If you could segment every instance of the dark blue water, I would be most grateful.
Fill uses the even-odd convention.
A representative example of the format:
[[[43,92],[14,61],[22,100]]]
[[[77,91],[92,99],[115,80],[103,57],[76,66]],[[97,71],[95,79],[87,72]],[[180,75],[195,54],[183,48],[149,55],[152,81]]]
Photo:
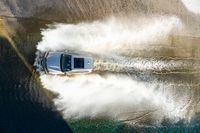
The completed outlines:
[[[58,113],[50,100],[40,84],[33,76],[32,72],[29,71],[20,58],[19,58],[7,39],[0,36],[0,133],[62,133],[71,132],[71,131],[68,125],[64,120],[59,112]],[[32,64],[34,60],[34,46],[27,43],[23,45],[28,45],[33,51],[27,54],[26,58],[29,64]],[[25,49],[20,48],[22,54]]]

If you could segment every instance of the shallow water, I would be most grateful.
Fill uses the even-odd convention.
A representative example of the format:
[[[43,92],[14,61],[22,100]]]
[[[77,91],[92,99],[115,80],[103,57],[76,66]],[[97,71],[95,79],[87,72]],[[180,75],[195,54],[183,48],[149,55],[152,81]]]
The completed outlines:
[[[1,37],[0,40],[0,65],[1,63],[0,70],[1,75],[0,78],[0,93],[1,91],[0,100],[0,104],[1,108],[0,113],[0,132],[4,133],[21,132],[70,132],[70,129],[67,124],[63,119],[59,112],[57,112],[53,104],[49,99],[50,95],[48,93],[44,93],[44,90],[40,83],[33,74],[26,66],[18,56],[18,55],[10,43],[6,38]],[[20,53],[27,59],[26,61],[31,65],[34,61],[35,46],[39,38],[32,37],[31,40],[28,36],[33,33],[29,33],[21,37],[17,35],[15,43]],[[30,51],[27,51],[27,46]]]
[[[0,112],[1,117],[0,132],[70,132],[70,129],[75,132],[167,132],[199,132],[199,110],[200,112],[199,97],[200,93],[199,88],[199,62],[200,58],[199,49],[199,20],[199,16],[191,12],[179,1],[174,2],[172,7],[172,1],[165,2],[161,0],[156,2],[152,1],[147,2],[143,1],[88,1],[84,3],[81,1],[78,0],[74,1],[66,1],[70,11],[62,19],[63,24],[53,23],[59,21],[43,21],[36,19],[5,18],[8,28],[12,34],[12,44],[8,38],[2,36],[0,42],[0,84],[1,98],[0,103],[2,108]],[[89,53],[95,56],[96,71],[89,75],[76,76],[72,78],[66,77],[40,75],[36,73],[33,65],[36,57],[35,53],[39,50],[43,51],[52,50],[64,51],[68,49],[79,52],[80,51]]]

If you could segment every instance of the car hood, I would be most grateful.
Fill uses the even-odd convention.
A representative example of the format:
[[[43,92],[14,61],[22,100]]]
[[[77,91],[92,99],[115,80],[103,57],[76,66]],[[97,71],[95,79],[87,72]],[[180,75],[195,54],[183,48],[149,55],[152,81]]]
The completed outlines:
[[[47,57],[46,60],[47,70],[50,72],[54,72],[58,71],[61,72],[60,62],[61,54],[62,53],[54,52],[49,52]]]

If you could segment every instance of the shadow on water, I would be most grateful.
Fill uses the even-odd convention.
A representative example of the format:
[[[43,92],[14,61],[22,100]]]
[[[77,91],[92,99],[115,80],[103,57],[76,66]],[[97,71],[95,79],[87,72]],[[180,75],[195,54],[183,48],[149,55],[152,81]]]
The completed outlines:
[[[190,124],[185,123],[181,122],[174,124],[169,121],[165,121],[159,126],[147,126],[139,127],[129,126],[123,123],[104,120],[80,120],[73,122],[66,123],[60,113],[56,111],[52,101],[53,97],[54,97],[52,93],[45,90],[43,88],[36,78],[34,78],[38,76],[33,75],[33,67],[31,72],[28,70],[22,61],[18,56],[15,51],[10,44],[10,42],[5,38],[1,37],[0,40],[0,107],[1,105],[0,114],[0,132],[16,132],[25,133],[29,132],[46,133],[54,132],[58,133],[67,132],[72,132],[68,125],[69,124],[74,132],[89,133],[99,132],[98,133],[110,132],[114,133],[131,132],[198,132],[200,127],[199,125],[200,121],[199,113],[196,115]],[[46,21],[36,21],[32,19],[20,19],[10,18],[6,20],[8,21],[10,27],[15,29],[15,34],[12,38],[16,45],[19,51],[25,58],[28,64],[32,65],[34,62],[37,42],[41,40],[40,29],[46,27],[46,23],[47,24],[52,22]],[[155,79],[159,79],[159,81],[169,80],[173,83],[180,81],[180,77],[183,77],[184,81],[194,81],[193,75],[185,76],[175,76],[168,75],[160,77],[154,74]],[[143,76],[139,77],[138,81],[139,80],[147,81],[151,79],[147,76],[145,77]],[[197,98],[199,95],[199,86],[195,88],[196,96]],[[184,87],[179,87],[177,91],[181,90]],[[199,79],[195,82],[198,83]],[[187,92],[185,89],[185,93]]]
[[[0,108],[0,133],[14,133],[12,132],[20,133],[30,133],[34,132],[41,133],[56,133],[72,132],[68,125],[59,112],[57,112],[51,100],[49,99],[52,95],[48,92],[45,92],[38,81],[32,73],[24,64],[20,59],[13,48],[9,41],[5,37],[0,37]],[[24,28],[22,32],[16,34],[13,38],[14,42],[16,42],[16,46],[21,54],[26,58],[29,64],[33,64],[34,60],[35,52],[35,46],[40,36],[39,34],[34,40],[35,35],[40,33],[36,33],[40,29],[34,28],[38,30],[31,32],[30,29],[26,29]],[[31,34],[25,34],[25,32],[29,32]]]

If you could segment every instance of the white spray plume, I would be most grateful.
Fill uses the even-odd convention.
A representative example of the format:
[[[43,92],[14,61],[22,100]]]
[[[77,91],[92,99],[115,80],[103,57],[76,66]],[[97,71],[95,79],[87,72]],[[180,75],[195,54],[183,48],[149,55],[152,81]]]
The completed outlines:
[[[131,49],[135,49],[135,45],[156,44],[166,43],[168,39],[172,32],[181,28],[182,24],[178,18],[173,16],[171,17],[158,16],[160,17],[142,18],[137,18],[124,21],[116,18],[112,18],[104,22],[97,21],[90,23],[68,24],[56,24],[54,29],[49,29],[41,31],[43,36],[42,40],[37,47],[41,51],[52,50],[54,51],[66,49],[73,50],[85,51],[95,53],[104,53],[113,52],[117,53],[125,48]]]
[[[132,116],[121,115],[129,112],[143,110],[149,110],[156,109],[160,111],[161,116],[157,115],[155,116],[159,119],[168,115],[168,117],[183,117],[184,113],[181,112],[178,107],[181,106],[180,101],[178,104],[168,97],[164,94],[162,92],[163,87],[157,87],[156,83],[154,84],[147,84],[143,82],[139,82],[134,80],[128,76],[116,74],[106,74],[106,76],[100,76],[99,74],[81,75],[73,77],[64,77],[45,75],[41,75],[41,80],[44,87],[60,95],[54,101],[59,110],[63,110],[64,116],[73,119],[87,117],[93,118],[100,117],[108,117],[118,119],[124,119]],[[50,28],[42,31],[42,41],[38,44],[37,49],[41,51],[55,51],[74,50],[90,52],[90,53],[111,54],[118,55],[120,50],[124,48],[130,50],[134,50],[135,46],[165,43],[168,41],[168,37],[175,31],[182,27],[182,23],[177,17],[171,16],[156,16],[158,17],[144,18],[137,18],[124,21],[113,18],[104,22],[102,21],[97,21],[90,23],[68,24],[58,24],[54,25],[54,28]],[[150,68],[149,64],[155,64],[153,63],[145,63],[149,66],[144,67]],[[178,109],[174,113],[173,108]],[[137,65],[140,65],[139,61]]]
[[[65,118],[78,119],[87,117],[92,118],[104,117],[108,117],[120,120],[129,117],[131,118],[130,112],[135,112],[143,110],[147,111],[155,110],[159,111],[154,113],[160,116],[154,119],[160,120],[164,117],[169,116],[167,117],[178,118],[183,117],[184,115],[179,108],[182,107],[181,100],[177,105],[171,98],[167,99],[165,94],[163,94],[163,90],[165,86],[159,86],[159,87],[155,84],[146,84],[142,82],[138,82],[133,80],[129,77],[124,75],[114,75],[110,74],[104,77],[97,74],[91,75],[83,75],[72,78],[67,77],[53,76],[47,76],[45,75],[41,76],[41,80],[44,86],[45,87],[54,92],[60,94],[58,98],[54,101],[59,110],[63,110]]]
[[[200,14],[200,1],[198,0],[182,0],[183,3],[188,10],[196,14]]]

